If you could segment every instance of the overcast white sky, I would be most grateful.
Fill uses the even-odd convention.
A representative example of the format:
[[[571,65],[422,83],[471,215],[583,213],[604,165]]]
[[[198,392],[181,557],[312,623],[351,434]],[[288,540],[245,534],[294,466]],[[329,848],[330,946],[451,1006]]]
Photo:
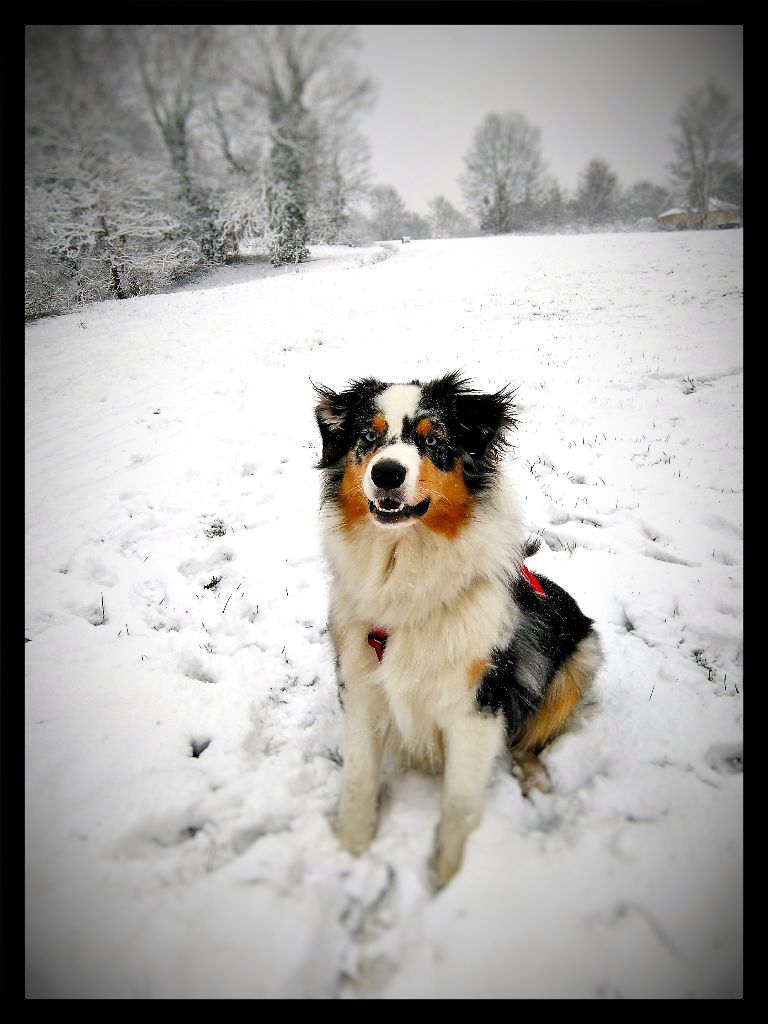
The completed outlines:
[[[465,26],[371,25],[359,27],[361,43],[357,66],[378,84],[378,101],[361,126],[371,144],[374,181],[395,186],[411,210],[426,214],[429,200],[441,193],[458,205],[462,202],[458,180],[474,131],[489,112],[519,111],[541,130],[542,148],[548,171],[557,177],[562,187],[573,191],[584,165],[596,155],[608,161],[624,187],[641,178],[666,184],[673,116],[685,95],[711,78],[742,105],[742,26]]]

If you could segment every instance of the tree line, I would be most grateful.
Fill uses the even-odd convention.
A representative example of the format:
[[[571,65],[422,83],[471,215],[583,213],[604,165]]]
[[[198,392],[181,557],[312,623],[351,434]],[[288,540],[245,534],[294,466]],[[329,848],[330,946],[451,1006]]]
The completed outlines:
[[[547,174],[542,152],[540,130],[518,112],[489,113],[476,131],[464,159],[465,169],[460,181],[467,213],[456,210],[444,197],[436,197],[430,205],[430,217],[421,225],[422,237],[485,233],[500,234],[522,231],[538,231],[614,229],[655,224],[657,216],[675,203],[682,204],[704,223],[714,199],[743,208],[742,117],[722,90],[711,82],[687,96],[674,117],[673,155],[668,186],[641,179],[624,188],[606,160],[596,156],[582,169],[574,195],[566,196],[555,178]],[[374,211],[374,222],[388,231],[393,212],[401,208],[395,222],[401,229],[379,237],[413,233],[414,215],[407,212],[393,189],[387,190],[386,216]]]
[[[438,194],[425,215],[409,211],[395,188],[371,182],[368,147],[359,123],[374,100],[374,86],[355,66],[356,35],[350,26],[28,26],[26,36],[26,312],[29,319],[64,311],[80,302],[152,293],[194,271],[255,254],[277,265],[308,260],[310,243],[358,244],[377,239],[443,237],[636,225],[656,216],[677,199],[705,212],[714,197],[741,205],[741,116],[712,83],[687,98],[676,115],[670,188],[641,180],[624,189],[606,161],[595,156],[582,171],[575,194],[568,197],[544,167],[539,130],[518,112],[489,113],[471,139],[460,181],[464,210]]]

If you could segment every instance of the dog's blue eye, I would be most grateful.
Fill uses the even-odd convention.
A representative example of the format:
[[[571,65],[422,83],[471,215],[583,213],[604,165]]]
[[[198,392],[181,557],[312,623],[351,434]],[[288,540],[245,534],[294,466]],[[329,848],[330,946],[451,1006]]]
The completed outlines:
[[[364,436],[364,440],[371,443],[377,440],[379,435],[375,432],[371,430],[365,432]]]
[[[437,437],[433,434],[429,434],[425,439],[425,444],[428,446],[433,446],[437,444]]]

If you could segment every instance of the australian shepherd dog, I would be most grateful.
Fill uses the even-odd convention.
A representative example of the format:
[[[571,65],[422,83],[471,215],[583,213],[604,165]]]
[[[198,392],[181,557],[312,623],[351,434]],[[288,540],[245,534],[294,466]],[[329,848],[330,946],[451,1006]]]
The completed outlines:
[[[561,730],[588,689],[601,661],[599,637],[572,597],[545,576],[534,576],[523,562],[537,547],[527,542],[520,509],[499,464],[507,433],[516,423],[510,388],[489,394],[477,392],[456,372],[427,383],[388,384],[372,378],[358,380],[339,393],[318,385],[316,415],[322,440],[322,512],[325,550],[331,576],[329,631],[336,655],[340,699],[344,715],[343,788],[335,828],[343,847],[357,855],[368,846],[376,830],[382,754],[390,748],[415,763],[444,771],[442,809],[433,862],[437,883],[443,885],[459,869],[467,836],[480,820],[487,783],[496,757],[505,746],[523,764]]]

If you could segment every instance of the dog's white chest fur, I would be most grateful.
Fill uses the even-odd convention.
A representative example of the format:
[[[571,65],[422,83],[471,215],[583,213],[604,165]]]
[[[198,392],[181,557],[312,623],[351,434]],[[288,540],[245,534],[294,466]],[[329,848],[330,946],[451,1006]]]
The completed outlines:
[[[523,536],[513,494],[500,488],[489,501],[489,514],[476,517],[457,538],[447,539],[417,526],[406,531],[389,531],[366,522],[352,533],[340,531],[332,511],[328,516],[324,541],[332,574],[330,621],[337,634],[343,677],[363,679],[381,690],[405,751],[417,758],[434,760],[436,736],[451,716],[471,698],[471,681],[467,676],[467,666],[487,659],[492,650],[507,645],[516,624],[516,610],[508,592],[508,573],[519,560]],[[384,629],[388,637],[381,664],[366,639],[370,629]]]

